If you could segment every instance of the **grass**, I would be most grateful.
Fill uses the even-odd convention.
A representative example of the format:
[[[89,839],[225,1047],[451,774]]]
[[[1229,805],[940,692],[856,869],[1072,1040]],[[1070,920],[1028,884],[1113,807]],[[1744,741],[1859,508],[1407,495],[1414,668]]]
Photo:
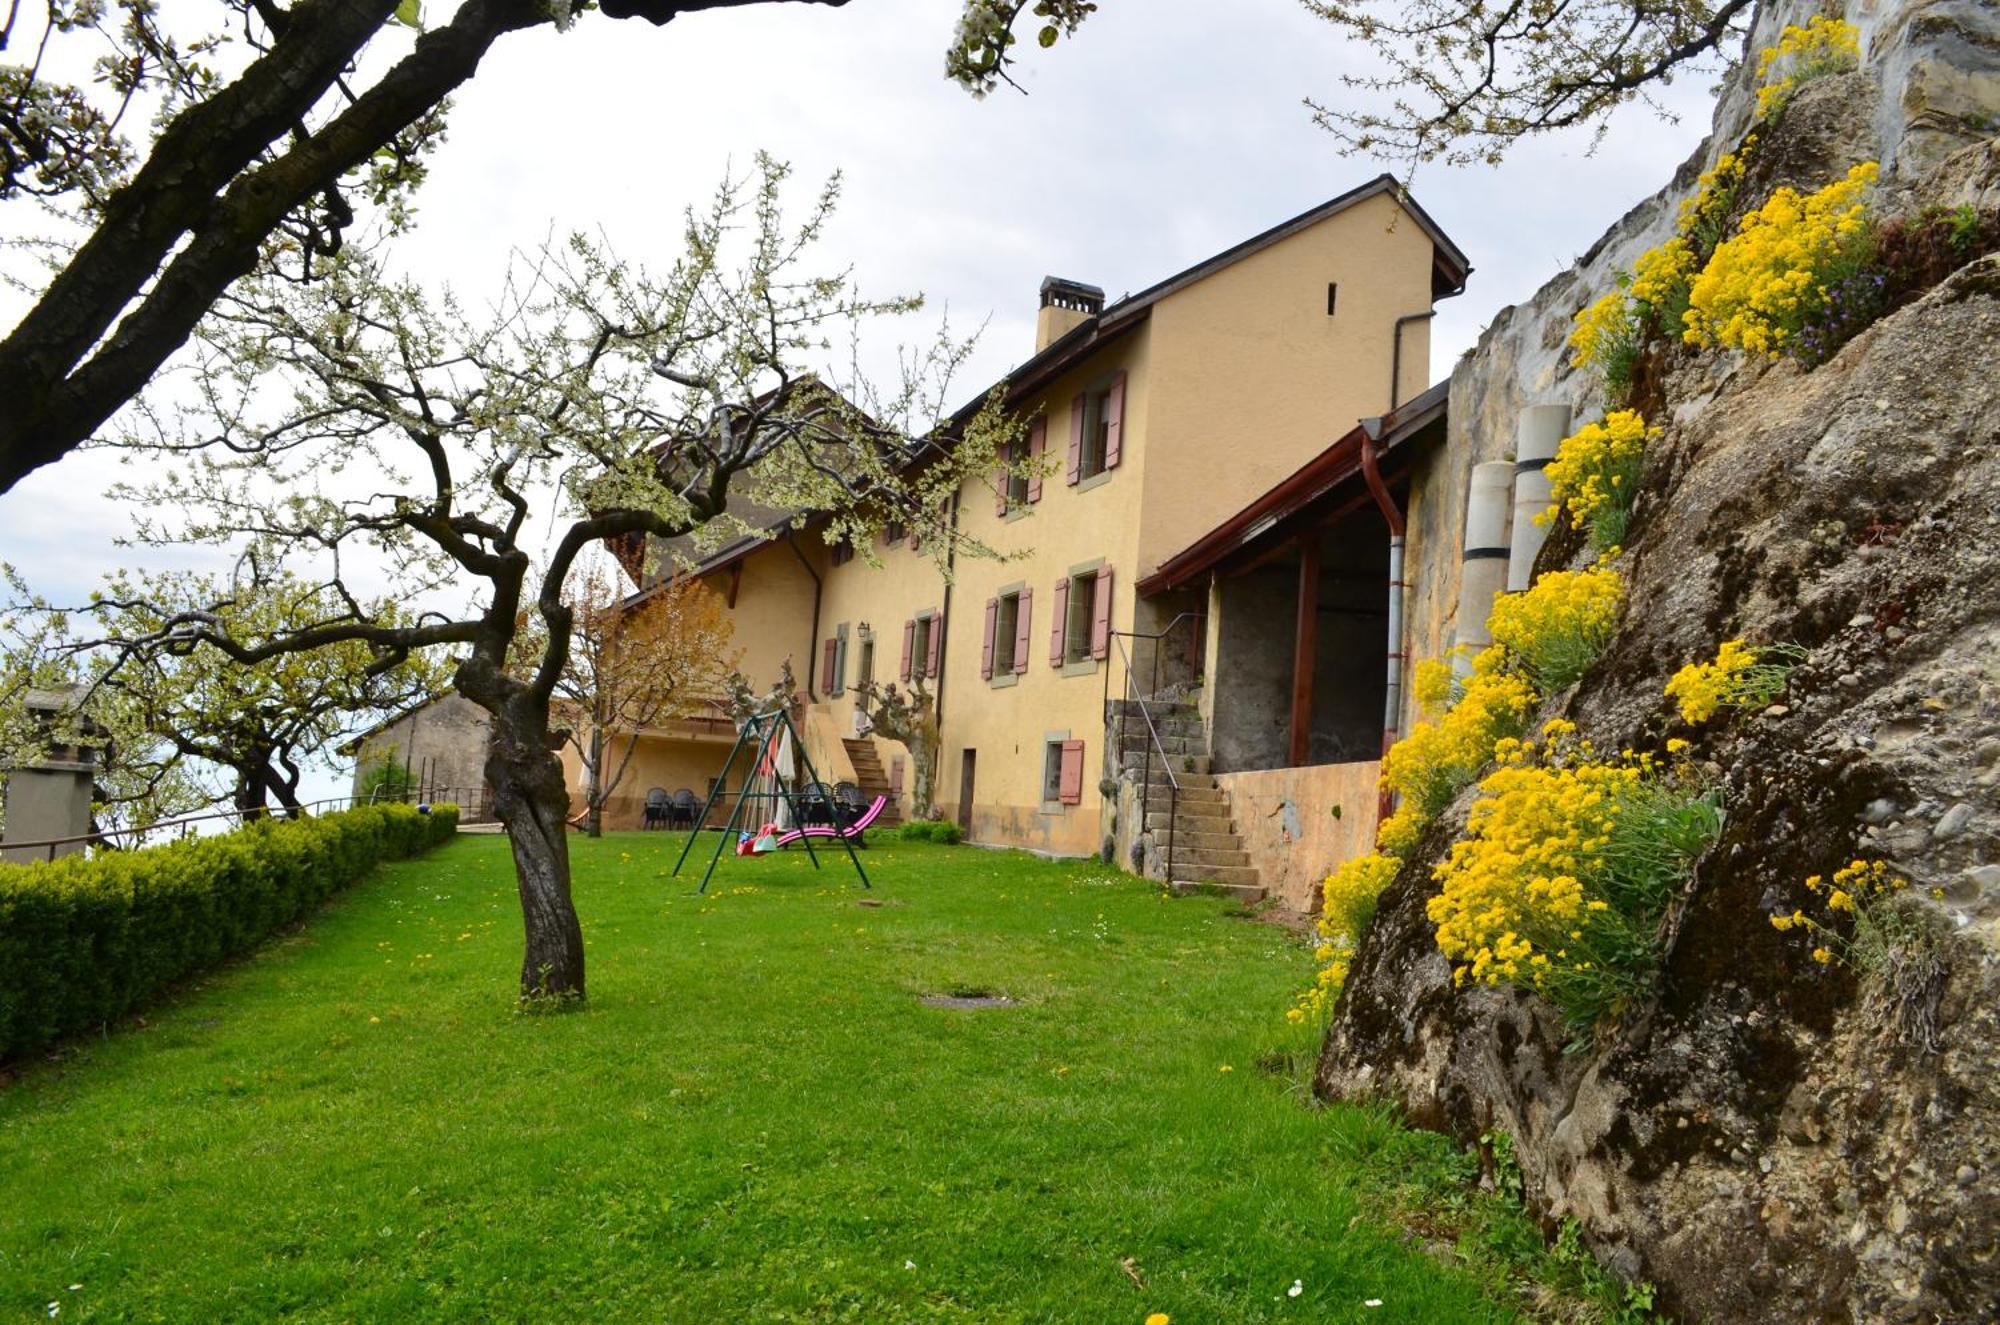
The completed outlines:
[[[801,855],[724,862],[708,898],[666,875],[678,838],[656,833],[576,842],[576,888],[590,946],[590,1002],[562,1016],[515,1013],[518,919],[504,840],[466,836],[425,860],[386,867],[296,933],[126,1028],[83,1042],[0,1090],[0,1319],[138,1321],[244,1321],[1137,1322],[1156,1310],[1178,1322],[1514,1320],[1543,1253],[1526,1220],[1465,1189],[1462,1155],[1366,1109],[1311,1109],[1295,1081],[1311,1038],[1282,1020],[1311,956],[1281,929],[1232,918],[1211,898],[1173,899],[1098,865],[894,842],[868,852],[869,894],[838,857],[816,875]],[[1002,993],[1015,1007],[929,1008],[921,994]],[[1423,1232],[1394,1226],[1405,1208]]]

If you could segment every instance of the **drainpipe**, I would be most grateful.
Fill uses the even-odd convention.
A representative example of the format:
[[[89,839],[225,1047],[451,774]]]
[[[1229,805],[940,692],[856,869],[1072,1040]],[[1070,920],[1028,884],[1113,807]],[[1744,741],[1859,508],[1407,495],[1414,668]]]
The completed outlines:
[[[1392,342],[1392,359],[1389,398],[1389,410],[1393,411],[1399,402],[1400,382],[1400,369],[1402,354],[1402,340],[1404,327],[1409,323],[1429,320],[1435,316],[1434,309],[1399,316],[1395,321]]]
[[[1378,460],[1378,435],[1382,420],[1362,420],[1361,466],[1365,482],[1390,529],[1387,646],[1383,749],[1384,754],[1395,743],[1399,730],[1404,655],[1402,645],[1405,588],[1403,580],[1406,525],[1404,518],[1382,480]]]
[[[819,634],[823,589],[822,578],[799,548],[794,536],[794,530],[788,522],[784,534],[785,540],[802,566],[813,580],[814,592],[809,641],[805,664],[808,698],[815,703],[819,701],[815,688],[815,679],[820,660],[819,655],[820,644]]]
[[[1511,540],[1506,589],[1512,593],[1530,588],[1534,563],[1546,537],[1546,528],[1535,521],[1549,507],[1552,495],[1545,469],[1555,456],[1560,443],[1569,431],[1571,412],[1569,405],[1540,405],[1523,408],[1518,419]]]

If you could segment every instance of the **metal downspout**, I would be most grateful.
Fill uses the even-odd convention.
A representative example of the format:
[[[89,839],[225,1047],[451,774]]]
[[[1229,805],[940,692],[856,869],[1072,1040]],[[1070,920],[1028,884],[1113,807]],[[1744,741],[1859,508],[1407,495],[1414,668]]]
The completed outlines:
[[[1363,421],[1361,468],[1367,486],[1390,529],[1388,609],[1384,727],[1382,751],[1385,755],[1396,740],[1399,732],[1403,665],[1405,660],[1402,644],[1405,589],[1404,580],[1405,519],[1383,482],[1379,469],[1376,432],[1381,421]],[[1390,796],[1384,791],[1379,814],[1385,819],[1390,811]]]

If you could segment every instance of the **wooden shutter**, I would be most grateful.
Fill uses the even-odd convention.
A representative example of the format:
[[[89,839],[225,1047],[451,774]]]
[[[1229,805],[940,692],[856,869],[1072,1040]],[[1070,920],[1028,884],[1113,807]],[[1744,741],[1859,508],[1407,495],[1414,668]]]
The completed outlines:
[[[837,640],[829,637],[823,645],[821,684],[822,693],[829,696],[833,693],[835,682],[835,669],[837,649]]]
[[[1086,404],[1085,394],[1079,394],[1073,398],[1071,408],[1071,429],[1067,460],[1066,482],[1072,486],[1080,482],[1081,472]]]
[[[996,516],[1004,517],[1009,511],[1009,492],[1011,484],[1011,463],[1004,465],[998,472],[996,498]],[[1010,463],[1012,456],[1010,447],[1009,457]]]
[[[1113,578],[1111,568],[1107,566],[1097,571],[1093,608],[1091,642],[1091,657],[1100,660],[1108,658],[1111,626]]]
[[[905,782],[905,758],[901,756],[892,756],[889,779],[889,789],[892,797],[899,798],[903,793]]]
[[[912,669],[915,623],[914,619],[906,619],[903,632],[901,658],[899,675],[902,682],[906,684],[912,679]]]
[[[944,630],[944,623],[941,614],[934,612],[931,618],[931,628],[929,634],[927,656],[925,663],[925,675],[935,678],[941,674],[941,658]]]
[[[1064,664],[1067,609],[1070,582],[1066,576],[1055,583],[1052,627],[1050,641],[1050,664],[1059,668]]]
[[[981,676],[990,680],[994,673],[994,656],[997,624],[998,598],[988,598],[985,608],[984,633],[981,662]]]
[[[1027,672],[1031,635],[1031,620],[1032,590],[1024,587],[1017,596],[1017,617],[1013,656],[1013,670],[1017,675]]]
[[[1125,397],[1126,375],[1121,369],[1114,377],[1106,397],[1106,437],[1104,465],[1106,469],[1116,467],[1120,460],[1122,441],[1122,421]]]
[[[1028,454],[1031,465],[1039,465],[1046,451],[1046,416],[1039,416],[1031,424],[1028,439]],[[1038,469],[1032,471],[1027,481],[1027,502],[1032,503],[1040,502],[1042,495],[1042,477]]]
[[[1066,740],[1061,743],[1059,798],[1061,803],[1071,805],[1079,804],[1082,797],[1084,752],[1084,742],[1080,740]]]

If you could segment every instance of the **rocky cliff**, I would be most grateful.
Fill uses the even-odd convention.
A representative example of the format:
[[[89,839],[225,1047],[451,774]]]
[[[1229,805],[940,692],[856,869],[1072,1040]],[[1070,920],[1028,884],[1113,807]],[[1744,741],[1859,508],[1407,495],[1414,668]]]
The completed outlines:
[[[1317,1072],[1322,1095],[1391,1098],[1418,1121],[1468,1137],[1495,1127],[1512,1134],[1531,1201],[1552,1219],[1575,1218],[1602,1259],[1625,1275],[1655,1281],[1671,1309],[1711,1321],[2000,1320],[2000,367],[2000,254],[1971,259],[1816,368],[1717,351],[1665,353],[1642,390],[1662,437],[1650,448],[1625,556],[1627,603],[1612,647],[1580,685],[1549,702],[1604,748],[1659,745],[1670,715],[1661,688],[1676,668],[1733,636],[1789,641],[1811,650],[1781,702],[1714,734],[1699,751],[1726,803],[1727,827],[1667,919],[1659,993],[1579,1052],[1536,997],[1455,985],[1425,912],[1433,867],[1464,822],[1467,795],[1435,825],[1382,899],[1332,1024]],[[1878,207],[1891,216],[1965,204],[1992,218],[2000,205],[2000,10],[1964,1],[1849,8],[1867,43],[1861,71],[1808,85],[1766,135],[1745,196],[1821,184],[1861,159],[1884,163]],[[1711,141],[1668,187],[1619,223],[1577,267],[1499,318],[1452,379],[1453,471],[1429,481],[1461,488],[1470,463],[1505,455],[1522,404],[1568,400],[1582,421],[1603,408],[1599,386],[1569,370],[1561,347],[1572,314],[1670,227],[1697,176],[1749,127],[1755,91],[1740,73],[1724,88]],[[1859,855],[1886,858],[1918,884],[1905,899],[1932,940],[1918,958],[1863,980],[1837,964],[1817,964],[1768,922],[1806,877]],[[1434,648],[1451,623],[1418,623]],[[1795,12],[1762,19],[1765,40]]]

